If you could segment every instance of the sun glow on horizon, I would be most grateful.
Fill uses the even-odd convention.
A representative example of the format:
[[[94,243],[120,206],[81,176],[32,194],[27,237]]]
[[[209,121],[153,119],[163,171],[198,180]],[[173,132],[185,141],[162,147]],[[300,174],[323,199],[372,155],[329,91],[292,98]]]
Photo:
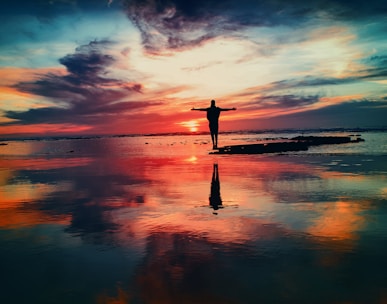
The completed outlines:
[[[199,123],[197,120],[189,120],[191,121],[187,121],[176,123],[183,126],[187,128],[189,131],[193,133],[198,131],[199,129],[200,124]]]

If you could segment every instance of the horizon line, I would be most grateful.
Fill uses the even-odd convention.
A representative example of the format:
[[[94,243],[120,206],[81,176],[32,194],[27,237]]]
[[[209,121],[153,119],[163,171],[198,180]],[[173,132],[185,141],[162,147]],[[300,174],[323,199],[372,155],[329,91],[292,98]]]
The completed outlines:
[[[136,137],[159,136],[189,136],[208,135],[209,131],[191,132],[187,131],[185,132],[175,132],[145,133],[109,134],[78,134],[68,135],[29,135],[31,136],[23,135],[19,136],[13,135],[7,136],[9,137],[0,138],[0,142],[18,140],[54,140],[77,139],[94,139],[103,138],[126,137]],[[245,130],[223,131],[218,134],[256,134],[271,133],[290,133],[297,132],[301,133],[310,132],[308,133],[317,132],[358,132],[381,131],[387,131],[387,125],[382,127],[343,127],[321,128],[295,128],[273,129],[257,129]]]

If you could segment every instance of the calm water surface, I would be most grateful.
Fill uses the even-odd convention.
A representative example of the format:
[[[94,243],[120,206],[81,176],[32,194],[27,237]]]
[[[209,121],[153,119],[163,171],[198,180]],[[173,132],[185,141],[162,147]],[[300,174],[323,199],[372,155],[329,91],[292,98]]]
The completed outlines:
[[[305,152],[263,155],[209,155],[210,145],[207,136],[168,136],[124,137],[27,141],[10,141],[0,147],[0,258],[1,284],[0,303],[271,303],[387,303],[387,133],[367,132],[361,134],[365,142],[341,145],[315,147]],[[223,144],[252,143],[293,136],[289,134],[229,134],[219,137]]]

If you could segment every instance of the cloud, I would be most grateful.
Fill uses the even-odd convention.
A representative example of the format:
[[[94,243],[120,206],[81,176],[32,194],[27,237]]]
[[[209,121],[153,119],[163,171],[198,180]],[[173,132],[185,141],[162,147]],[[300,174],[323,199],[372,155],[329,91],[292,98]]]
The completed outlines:
[[[309,106],[318,102],[321,96],[317,95],[301,96],[293,94],[288,94],[286,95],[272,95],[262,96],[256,97],[254,101],[245,103],[244,105],[241,104],[244,110],[256,110],[263,109],[267,110],[272,109],[284,109],[288,110],[297,108],[298,109]]]
[[[311,109],[291,114],[286,114],[275,118],[271,117],[267,122],[268,125],[275,123],[278,128],[312,128],[353,127],[381,127],[385,126],[385,118],[387,114],[387,102],[382,98],[373,100],[369,99],[359,100],[354,100],[317,109]],[[263,119],[261,123],[265,124]]]
[[[140,30],[143,44],[148,52],[156,52],[162,48],[177,49],[192,45],[196,45],[219,35],[217,23],[221,22],[221,18],[214,19],[215,15],[214,9],[220,5],[215,4],[215,8],[211,8],[211,1],[208,2],[199,0],[195,3],[191,1],[184,2],[182,1],[157,1],[153,0],[141,1],[126,1],[126,11],[129,18],[133,23]]]
[[[16,121],[2,124],[70,123],[95,124],[110,119],[111,115],[121,114],[161,103],[151,102],[130,101],[126,100],[128,96],[141,93],[142,87],[141,83],[132,82],[128,83],[121,80],[109,77],[109,67],[115,62],[115,58],[104,53],[104,48],[111,43],[107,41],[93,41],[88,44],[78,47],[74,53],[65,56],[58,61],[67,68],[67,74],[49,73],[41,75],[37,80],[29,82],[23,82],[13,85],[17,90],[49,99],[55,103],[54,107],[34,108],[23,112],[11,111],[6,111],[5,116]]]
[[[59,60],[60,63],[65,66],[70,75],[74,76],[80,80],[85,82],[94,81],[98,81],[102,80],[100,75],[103,74],[105,69],[115,61],[113,57],[109,55],[103,54],[99,51],[103,46],[111,43],[108,41],[93,41],[86,45],[81,46],[76,49],[76,53],[67,55]],[[104,78],[102,82],[106,82],[108,80]]]
[[[386,67],[387,67],[387,55],[376,55],[378,56],[374,56],[367,58],[367,60],[370,64],[375,65],[377,66],[382,65]]]
[[[360,63],[365,64],[368,68],[360,69],[351,72],[349,76],[340,78],[336,77],[325,76],[319,77],[310,75],[302,78],[284,80],[271,83],[268,87],[271,90],[278,90],[294,88],[310,87],[314,87],[330,85],[340,85],[353,83],[365,80],[372,80],[385,79],[387,76],[387,55],[381,54],[383,55],[374,56],[360,60]]]
[[[144,46],[148,52],[156,52],[163,49],[181,49],[201,44],[213,38],[227,34],[236,34],[237,31],[248,26],[266,26],[294,22],[280,15],[280,11],[284,9],[275,2],[267,1],[218,1],[198,0],[194,1],[178,0],[166,0],[162,1],[150,0],[138,0],[130,1],[125,1],[127,14],[130,20],[137,26],[141,33]],[[286,4],[287,9],[291,9],[290,5]]]
[[[251,26],[258,27],[273,27],[282,25],[295,27],[304,25],[308,21],[350,20],[354,18],[359,18],[375,16],[387,11],[387,5],[381,1],[370,1],[366,3],[358,1],[328,1],[314,0],[308,1],[298,0],[289,2],[285,0],[264,0],[260,1],[246,0],[228,0],[222,1],[212,0],[124,0],[125,9],[129,18],[140,30],[144,47],[149,52],[158,52],[164,49],[181,49],[198,45],[215,37],[225,35],[239,35],[239,31]],[[358,8],[363,7],[363,11]]]
[[[368,80],[377,80],[381,79],[384,80],[387,76],[387,55],[377,55],[379,56],[374,56],[360,60],[360,62],[364,68],[361,68],[357,70],[353,70],[348,76],[344,77],[322,76],[317,76],[311,75],[295,78],[285,79],[273,82],[264,85],[248,88],[236,96],[244,97],[265,94],[282,91],[295,89],[314,88],[320,88],[326,86],[338,86],[356,83]]]
[[[359,71],[359,78],[364,79],[385,79],[387,76],[387,55],[382,54],[382,55],[373,56],[366,58],[362,60],[368,67],[368,68],[361,71]]]
[[[290,79],[273,82],[268,85],[264,90],[273,91],[290,89],[294,88],[315,87],[330,85],[340,85],[354,82],[356,79],[352,77],[343,78],[329,77],[323,77],[307,76],[302,78],[294,79]]]

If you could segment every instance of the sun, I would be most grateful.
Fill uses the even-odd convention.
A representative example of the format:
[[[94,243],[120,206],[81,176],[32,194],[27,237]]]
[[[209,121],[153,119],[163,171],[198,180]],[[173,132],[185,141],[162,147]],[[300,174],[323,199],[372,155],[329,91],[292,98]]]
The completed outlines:
[[[187,128],[190,132],[194,133],[198,131],[199,124],[197,120],[189,120],[191,121],[186,121],[178,123],[179,124]]]

